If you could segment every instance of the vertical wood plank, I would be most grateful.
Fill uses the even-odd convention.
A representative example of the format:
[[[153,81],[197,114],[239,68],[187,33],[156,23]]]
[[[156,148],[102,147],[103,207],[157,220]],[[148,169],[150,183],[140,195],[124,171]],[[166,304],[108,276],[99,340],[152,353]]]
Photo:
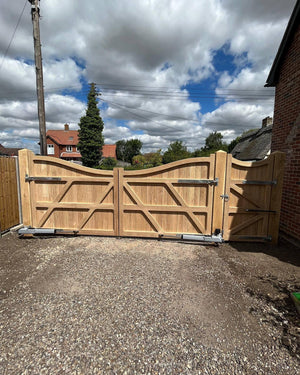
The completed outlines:
[[[113,196],[114,214],[113,223],[115,234],[116,236],[120,236],[120,232],[119,219],[120,215],[119,204],[119,193],[120,195],[119,180],[120,168],[114,168],[113,171]]]
[[[229,199],[228,200],[224,200],[224,209],[223,230],[223,240],[228,241],[230,236],[229,227],[229,222],[228,224],[229,218],[229,214],[230,194],[231,174],[232,168],[232,156],[231,154],[227,154],[227,158],[225,170],[225,182],[224,193],[222,194],[228,195]]]
[[[281,152],[276,152],[272,154],[274,159],[273,168],[273,175],[272,180],[277,181],[276,185],[272,185],[271,195],[270,210],[277,212],[275,214],[269,213],[269,228],[268,233],[272,238],[272,244],[276,245],[278,243],[279,227],[280,214],[282,194],[283,180],[284,172],[285,154]]]
[[[118,186],[117,184],[116,188],[118,191],[118,199],[117,203],[118,207],[118,236],[123,236],[124,234],[124,185],[124,169],[122,168],[118,168]]]
[[[224,199],[222,199],[221,195],[225,194],[225,185],[226,171],[227,153],[223,151],[218,151],[215,155],[215,169],[214,176],[219,179],[218,185],[214,187],[213,208],[212,232],[213,234],[217,228],[218,229],[223,230],[224,204]]]
[[[30,167],[31,169],[30,162],[32,158],[29,157],[32,152],[26,149],[24,149],[19,151],[19,173],[20,179],[21,197],[23,224],[26,226],[32,226],[31,204],[30,189],[30,183],[25,181],[25,176],[30,174]]]

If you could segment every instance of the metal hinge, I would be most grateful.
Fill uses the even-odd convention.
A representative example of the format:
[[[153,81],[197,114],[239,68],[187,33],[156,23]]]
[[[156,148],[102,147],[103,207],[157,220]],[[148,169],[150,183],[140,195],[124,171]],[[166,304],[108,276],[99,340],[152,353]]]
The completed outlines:
[[[268,181],[254,180],[243,180],[242,182],[243,184],[254,185],[276,185],[277,183],[277,181],[276,180],[272,181]]]
[[[191,184],[202,184],[213,185],[218,186],[219,178],[217,178],[213,180],[211,179],[197,179],[199,180],[193,179],[180,179],[179,178],[178,183]]]
[[[59,177],[31,177],[27,175],[25,177],[25,182],[38,181],[61,181],[61,178]]]

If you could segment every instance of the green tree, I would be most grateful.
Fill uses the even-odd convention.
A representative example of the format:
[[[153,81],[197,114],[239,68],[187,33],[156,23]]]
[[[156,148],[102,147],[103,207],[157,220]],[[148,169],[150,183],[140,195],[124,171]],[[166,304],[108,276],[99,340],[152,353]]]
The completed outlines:
[[[179,160],[188,158],[192,156],[192,155],[183,144],[182,141],[176,141],[172,143],[171,143],[168,148],[166,152],[163,155],[163,160],[162,160],[164,164]]]
[[[81,154],[82,158],[82,162],[84,166],[91,167],[97,167],[101,158],[102,154],[102,148],[104,141],[102,134],[103,128],[104,126],[103,121],[100,115],[100,112],[97,106],[97,97],[99,94],[93,82],[90,86],[90,90],[88,96],[88,105],[86,111],[86,116],[81,117],[79,125],[79,139],[78,148]]]
[[[210,133],[208,137],[206,139],[204,149],[210,151],[211,149],[214,153],[214,151],[222,150],[226,151],[227,147],[227,144],[222,142],[223,136],[220,132],[215,132],[217,131]]]
[[[150,168],[158,166],[162,164],[162,156],[160,148],[157,152],[145,153],[147,154],[142,155],[138,155],[133,157],[133,162],[131,163],[135,166],[145,168]]]
[[[106,157],[108,158],[104,158],[100,167],[100,169],[108,170],[112,170],[117,164],[117,162],[114,158],[110,157]]]
[[[125,157],[126,141],[124,140],[120,140],[116,142],[116,152],[117,160],[124,161],[125,161]]]
[[[117,159],[123,161],[130,163],[132,163],[133,157],[140,154],[140,151],[142,147],[142,143],[140,140],[136,139],[126,140],[121,140],[116,142],[116,149]]]

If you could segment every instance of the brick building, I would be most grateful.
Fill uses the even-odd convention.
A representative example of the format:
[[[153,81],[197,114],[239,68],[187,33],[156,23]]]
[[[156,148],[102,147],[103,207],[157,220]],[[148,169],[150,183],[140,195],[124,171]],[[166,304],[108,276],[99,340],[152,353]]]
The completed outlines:
[[[81,153],[77,150],[78,138],[78,130],[70,130],[68,124],[64,124],[64,130],[48,130],[46,135],[47,141],[47,155],[52,156],[66,160],[71,161],[81,161]],[[103,145],[102,152],[102,157],[106,158],[109,157],[116,159],[116,145]]]
[[[267,80],[266,87],[276,87],[275,96],[274,117],[271,148],[272,152],[277,151],[283,151],[286,155],[286,159],[284,179],[282,203],[280,223],[280,229],[286,234],[300,241],[300,233],[299,229],[300,219],[300,0],[297,0],[296,4],[290,19],[273,64]]]

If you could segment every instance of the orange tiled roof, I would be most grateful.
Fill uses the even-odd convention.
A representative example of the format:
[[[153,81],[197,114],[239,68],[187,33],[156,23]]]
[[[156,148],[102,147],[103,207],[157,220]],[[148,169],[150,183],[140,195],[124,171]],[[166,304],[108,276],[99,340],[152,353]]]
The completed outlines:
[[[102,152],[102,156],[105,157],[109,157],[116,158],[116,145],[103,145]]]
[[[47,133],[47,137],[51,137],[57,144],[62,145],[72,145],[76,146],[78,143],[78,131],[74,130],[67,130],[69,131],[61,130],[48,130]]]

